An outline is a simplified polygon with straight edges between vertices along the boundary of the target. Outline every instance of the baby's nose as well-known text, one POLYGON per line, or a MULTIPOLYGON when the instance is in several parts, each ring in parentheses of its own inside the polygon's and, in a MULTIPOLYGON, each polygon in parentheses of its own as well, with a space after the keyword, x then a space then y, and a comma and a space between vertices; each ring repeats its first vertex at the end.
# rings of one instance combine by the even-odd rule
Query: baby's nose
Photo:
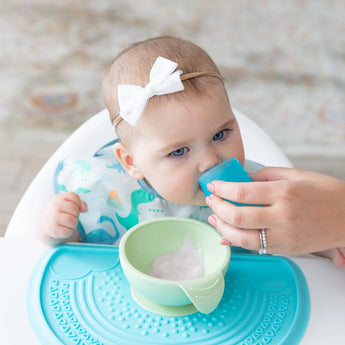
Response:
POLYGON ((200 172, 203 173, 212 168, 216 165, 222 162, 222 161, 221 157, 214 152, 208 152, 204 154, 203 154, 200 160, 199 169, 200 172))

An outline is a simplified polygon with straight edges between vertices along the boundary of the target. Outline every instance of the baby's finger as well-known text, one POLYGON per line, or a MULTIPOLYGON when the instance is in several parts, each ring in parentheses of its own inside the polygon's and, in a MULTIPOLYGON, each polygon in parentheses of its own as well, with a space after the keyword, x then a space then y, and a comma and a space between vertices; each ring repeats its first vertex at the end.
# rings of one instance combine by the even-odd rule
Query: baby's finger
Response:
POLYGON ((73 192, 68 192, 61 194, 66 202, 67 201, 71 202, 78 206, 78 208, 79 208, 82 202, 80 196, 77 194, 73 192))
POLYGON ((51 232, 50 235, 53 239, 66 239, 72 237, 72 236, 74 233, 75 229, 72 228, 67 226, 59 225, 57 226, 55 226, 51 232))
POLYGON ((77 227, 78 223, 78 216, 74 215, 70 213, 65 213, 61 212, 58 217, 58 225, 61 226, 69 228, 74 229, 77 227))
POLYGON ((52 199, 50 203, 50 206, 54 209, 61 209, 62 205, 66 204, 67 203, 75 205, 78 209, 80 207, 80 203, 81 203, 79 195, 75 194, 77 193, 69 192, 65 192, 67 193, 56 194, 52 199))
POLYGON ((82 212, 87 212, 88 210, 85 201, 81 200, 79 195, 75 193, 71 192, 56 195, 54 200, 53 203, 53 208, 58 209, 60 212, 67 213, 71 214, 77 217, 79 217, 79 213, 82 212))
POLYGON ((86 212, 88 211, 86 202, 82 200, 81 199, 79 195, 73 192, 66 192, 68 193, 64 193, 64 200, 71 203, 75 204, 79 211, 78 213, 81 212, 86 212))
POLYGON ((333 252, 333 257, 332 257, 334 264, 340 267, 345 268, 345 248, 337 248, 333 249, 334 253, 333 252))
POLYGON ((80 206, 79 206, 75 203, 67 200, 65 201, 59 205, 59 209, 60 213, 64 213, 69 214, 77 218, 79 217, 80 211, 80 206))
POLYGON ((79 210, 80 208, 80 212, 84 213, 88 211, 87 205, 85 201, 82 200, 81 203, 79 210))

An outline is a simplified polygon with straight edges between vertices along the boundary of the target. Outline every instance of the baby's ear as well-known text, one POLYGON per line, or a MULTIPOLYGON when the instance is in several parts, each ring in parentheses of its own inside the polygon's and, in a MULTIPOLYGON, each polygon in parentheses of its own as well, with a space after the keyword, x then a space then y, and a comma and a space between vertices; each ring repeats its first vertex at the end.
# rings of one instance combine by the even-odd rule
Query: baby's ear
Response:
POLYGON ((141 172, 137 166, 135 165, 134 160, 128 149, 123 143, 119 142, 116 142, 114 146, 114 152, 121 165, 128 174, 130 176, 135 179, 139 180, 144 178, 143 174, 141 172))

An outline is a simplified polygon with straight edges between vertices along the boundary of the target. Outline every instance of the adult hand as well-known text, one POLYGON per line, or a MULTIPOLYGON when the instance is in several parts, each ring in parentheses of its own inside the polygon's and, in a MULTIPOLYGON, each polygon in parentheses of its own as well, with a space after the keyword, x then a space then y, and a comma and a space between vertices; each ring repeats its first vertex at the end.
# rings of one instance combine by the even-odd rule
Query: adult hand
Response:
POLYGON ((206 198, 207 204, 211 207, 215 214, 209 217, 209 222, 219 230, 224 237, 223 244, 230 244, 252 250, 258 250, 260 246, 258 229, 265 228, 268 248, 267 253, 292 254, 299 254, 320 251, 338 247, 345 247, 345 183, 334 178, 313 172, 289 168, 265 168, 259 172, 250 174, 254 182, 248 183, 232 183, 221 181, 214 181, 208 185, 208 189, 214 194, 206 198), (265 207, 235 206, 222 198, 242 203, 266 205, 265 207))

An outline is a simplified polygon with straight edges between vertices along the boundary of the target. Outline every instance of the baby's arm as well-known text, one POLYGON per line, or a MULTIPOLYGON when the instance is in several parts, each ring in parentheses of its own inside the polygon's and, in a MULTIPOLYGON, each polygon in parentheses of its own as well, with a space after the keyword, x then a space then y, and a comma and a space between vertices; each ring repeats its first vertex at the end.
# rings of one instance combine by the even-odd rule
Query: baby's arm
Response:
POLYGON ((66 192, 54 196, 48 204, 41 212, 38 217, 36 224, 36 233, 39 239, 48 244, 53 245, 69 242, 74 242, 79 241, 79 234, 77 230, 78 219, 80 212, 87 212, 87 206, 85 202, 81 200, 78 194, 71 192, 66 192))

